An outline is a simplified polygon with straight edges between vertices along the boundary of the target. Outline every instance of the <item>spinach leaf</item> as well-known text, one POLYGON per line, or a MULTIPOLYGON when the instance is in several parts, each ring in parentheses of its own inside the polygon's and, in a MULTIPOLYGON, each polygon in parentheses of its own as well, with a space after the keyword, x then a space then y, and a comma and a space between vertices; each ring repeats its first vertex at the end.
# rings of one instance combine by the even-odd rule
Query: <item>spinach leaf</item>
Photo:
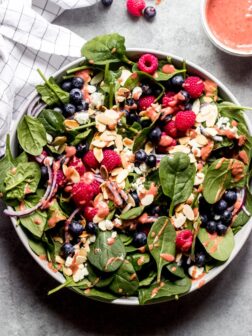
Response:
POLYGON ((46 257, 46 251, 44 246, 42 242, 37 240, 35 240, 28 238, 28 243, 32 251, 37 255, 42 257, 46 257))
POLYGON ((124 260, 122 264, 117 271, 114 276, 113 280, 109 286, 110 290, 116 294, 125 295, 130 296, 128 295, 133 295, 136 291, 139 285, 139 281, 138 280, 137 275, 132 264, 127 260, 124 260))
POLYGON ((4 181, 7 173, 9 170, 15 166, 15 161, 12 155, 10 147, 10 138, 8 133, 6 140, 6 148, 4 157, 0 160, 0 172, 1 170, 0 179, 0 193, 3 193, 5 189, 4 185, 4 181))
POLYGON ((96 37, 89 41, 85 43, 81 50, 81 54, 85 57, 93 64, 103 64, 115 62, 119 62, 123 61, 130 62, 126 57, 125 38, 116 33, 111 34, 101 35, 96 37))
POLYGON ((125 248, 119 237, 117 235, 111 243, 111 236, 112 232, 108 231, 102 232, 100 231, 97 236, 95 243, 90 246, 90 251, 88 254, 88 259, 90 263, 101 271, 106 272, 112 272, 120 267, 124 260, 126 255, 125 248))
POLYGON ((121 214, 119 218, 123 220, 128 220, 136 218, 140 216, 143 212, 144 211, 144 207, 142 206, 134 208, 133 208, 124 213, 121 214))
POLYGON ((82 141, 88 137, 92 131, 93 130, 89 129, 85 131, 81 133, 80 133, 75 136, 73 141, 71 141, 71 145, 76 146, 82 141))
POLYGON ((139 284, 139 288, 142 287, 146 287, 150 285, 151 285, 151 284, 154 280, 156 278, 157 274, 155 271, 151 271, 146 278, 140 281, 139 284))
POLYGON ((167 81, 169 80, 176 75, 181 74, 182 74, 186 73, 186 69, 180 69, 173 72, 174 73, 170 73, 168 74, 163 72, 159 70, 155 73, 155 80, 158 81, 167 81))
POLYGON ((194 164, 191 164, 188 155, 179 152, 170 157, 165 157, 161 160, 159 170, 159 174, 161 186, 164 194, 171 198, 170 215, 171 216, 174 208, 177 204, 181 203, 187 200, 190 195, 192 191, 196 172, 196 168, 194 164))
POLYGON ((85 290, 83 295, 87 296, 88 297, 92 297, 96 299, 101 301, 110 302, 115 300, 119 297, 107 291, 104 291, 98 290, 94 288, 89 288, 85 290))
POLYGON ((17 134, 19 143, 25 152, 35 156, 39 155, 42 153, 43 147, 47 142, 46 135, 46 131, 43 125, 39 120, 30 116, 25 115, 21 120, 19 123, 17 130, 17 134))
POLYGON ((171 274, 176 276, 177 277, 182 279, 183 278, 186 276, 184 270, 181 266, 178 266, 178 264, 174 262, 175 263, 171 263, 166 266, 166 267, 171 274))
POLYGON ((21 154, 14 159, 15 163, 15 165, 18 165, 20 163, 24 163, 28 162, 28 154, 27 156, 26 152, 23 151, 21 154))
POLYGON ((131 244, 133 240, 133 237, 131 236, 125 235, 127 234, 119 233, 119 236, 124 245, 126 246, 131 244))
MULTIPOLYGON (((47 212, 45 211, 38 210, 29 215, 24 217, 20 217, 20 221, 21 225, 29 231, 32 235, 33 236, 37 238, 41 238, 44 232, 45 227, 47 222, 47 212)), ((39 189, 36 194, 32 195, 30 195, 24 200, 23 201, 23 206, 26 208, 30 208, 37 204, 43 195, 44 194, 44 190, 39 189)), ((36 250, 33 252, 37 253, 38 246, 39 242, 36 242, 36 250)), ((32 242, 31 244, 29 243, 32 249, 34 248, 35 250, 35 241, 34 244, 31 246, 32 242)), ((40 246, 40 249, 42 249, 42 246, 40 246)))
POLYGON ((94 286, 100 288, 108 286, 112 281, 114 276, 114 274, 108 273, 103 274, 105 273, 100 272, 89 264, 87 266, 88 271, 88 275, 87 277, 93 287, 94 286))
POLYGON ((232 231, 230 227, 224 236, 219 236, 216 234, 211 234, 207 232, 205 228, 200 228, 198 235, 198 237, 201 243, 209 255, 216 260, 221 261, 225 261, 229 258, 234 247, 234 236, 232 231))
POLYGON ((36 88, 37 91, 40 95, 42 100, 49 106, 57 104, 65 104, 69 102, 69 93, 61 89, 53 77, 51 77, 47 80, 40 70, 38 70, 39 73, 42 78, 45 82, 45 84, 41 85, 37 85, 36 88))
POLYGON ((20 200, 24 198, 25 195, 36 192, 38 184, 40 180, 41 174, 40 168, 38 164, 34 162, 29 162, 25 163, 18 163, 17 167, 7 172, 4 182, 5 184, 6 199, 16 199, 20 200))
POLYGON ((131 262, 133 266, 136 271, 140 271, 144 265, 150 262, 150 255, 146 253, 136 253, 127 257, 127 259, 131 262))
POLYGON ((50 229, 54 227, 59 222, 67 219, 67 217, 64 213, 59 205, 55 197, 50 203, 50 205, 48 211, 48 215, 47 228, 45 229, 50 229))
POLYGON ((185 278, 177 280, 178 281, 172 282, 167 280, 163 281, 157 284, 157 283, 152 284, 150 287, 146 288, 141 288, 139 291, 139 303, 142 304, 150 303, 155 302, 160 302, 164 300, 167 300, 167 298, 172 299, 178 296, 186 293, 190 290, 191 286, 191 280, 187 277, 185 277, 185 278))
POLYGON ((176 241, 176 233, 174 228, 170 221, 167 217, 160 217, 152 226, 147 238, 147 242, 149 250, 151 254, 155 260, 157 265, 157 282, 160 282, 162 269, 167 263, 173 262, 175 258, 176 248, 175 239, 176 241))
POLYGON ((133 152, 135 152, 141 148, 143 148, 148 139, 148 135, 150 132, 154 127, 159 116, 159 114, 156 119, 156 120, 153 121, 150 126, 143 128, 138 134, 135 138, 134 141, 133 148, 133 152))
POLYGON ((38 120, 43 124, 45 128, 47 133, 48 133, 54 137, 58 136, 59 134, 63 134, 65 131, 64 121, 65 119, 62 114, 56 111, 49 109, 45 109, 38 115, 38 120))
POLYGON ((64 288, 69 287, 73 289, 86 289, 90 287, 90 282, 86 279, 84 279, 78 282, 74 282, 72 278, 70 277, 66 277, 66 281, 64 283, 49 291, 48 294, 49 295, 53 294, 64 288))
POLYGON ((252 213, 252 196, 249 190, 247 190, 246 197, 245 207, 248 212, 247 214, 243 209, 241 209, 231 226, 233 230, 233 232, 235 228, 235 233, 237 232, 236 228, 237 228, 241 229, 248 221, 251 217, 252 213), (249 212, 250 214, 249 216, 248 214, 249 212))

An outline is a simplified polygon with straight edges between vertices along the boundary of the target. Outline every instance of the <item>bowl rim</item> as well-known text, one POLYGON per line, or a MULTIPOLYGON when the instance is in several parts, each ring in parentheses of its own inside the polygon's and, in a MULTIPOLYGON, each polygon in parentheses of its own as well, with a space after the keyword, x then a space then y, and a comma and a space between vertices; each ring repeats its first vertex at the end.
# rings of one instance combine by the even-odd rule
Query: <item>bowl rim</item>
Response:
POLYGON ((234 56, 243 57, 252 57, 252 50, 249 52, 243 52, 232 48, 227 46, 218 39, 215 36, 212 32, 209 26, 206 15, 206 9, 207 5, 210 0, 202 0, 201 3, 200 14, 201 12, 201 22, 205 32, 211 42, 219 49, 224 52, 234 56))
MULTIPOLYGON (((228 266, 238 253, 243 246, 249 235, 252 229, 252 216, 249 221, 243 227, 235 236, 235 246, 228 260, 220 266, 216 267, 204 276, 204 284, 202 279, 193 281, 190 291, 184 295, 186 295, 193 292, 212 280, 228 266)), ((62 284, 65 279, 60 272, 55 273, 48 267, 48 263, 45 261, 40 259, 31 249, 28 244, 28 240, 23 230, 17 223, 15 218, 11 217, 10 219, 19 238, 29 253, 38 264, 52 277, 58 282, 62 284)), ((187 68, 190 68, 189 72, 198 73, 202 78, 209 79, 215 82, 224 95, 225 94, 228 100, 238 105, 240 105, 236 98, 226 86, 213 75, 201 67, 190 61, 186 61, 187 68)), ((17 126, 20 120, 27 111, 27 109, 31 101, 38 95, 35 89, 27 99, 27 103, 23 107, 17 118, 13 121, 10 133, 10 144, 12 151, 15 151, 16 141, 16 132, 17 126)), ((150 53, 154 54, 158 57, 163 58, 168 56, 171 57, 174 62, 182 63, 184 59, 178 56, 166 52, 145 48, 127 48, 127 53, 134 55, 145 53, 150 53)), ((63 73, 68 69, 80 64, 85 59, 81 57, 69 63, 51 75, 56 78, 60 78, 63 73)), ((123 297, 110 302, 109 303, 124 305, 139 305, 138 297, 129 297, 125 298, 123 297)), ((244 113, 245 120, 251 134, 252 134, 252 124, 246 115, 244 113)), ((165 300, 169 302, 169 299, 165 300)))

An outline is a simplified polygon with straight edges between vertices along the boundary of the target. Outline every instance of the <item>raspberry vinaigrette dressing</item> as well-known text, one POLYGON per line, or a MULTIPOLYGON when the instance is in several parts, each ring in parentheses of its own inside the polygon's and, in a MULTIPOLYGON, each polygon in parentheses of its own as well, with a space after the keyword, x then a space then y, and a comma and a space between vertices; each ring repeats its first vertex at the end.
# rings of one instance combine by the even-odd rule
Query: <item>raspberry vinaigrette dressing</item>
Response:
POLYGON ((206 8, 206 18, 210 29, 217 39, 225 45, 230 48, 244 53, 248 53, 252 52, 252 0, 208 0, 206 8))

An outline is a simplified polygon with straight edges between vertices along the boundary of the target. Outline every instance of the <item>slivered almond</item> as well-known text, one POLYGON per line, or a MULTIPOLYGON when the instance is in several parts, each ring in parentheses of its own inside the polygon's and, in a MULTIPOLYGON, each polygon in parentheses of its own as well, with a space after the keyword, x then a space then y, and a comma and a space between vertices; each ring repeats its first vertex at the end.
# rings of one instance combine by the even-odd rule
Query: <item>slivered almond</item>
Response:
POLYGON ((68 129, 73 129, 79 126, 79 123, 75 120, 73 119, 69 120, 71 119, 66 119, 64 122, 65 127, 68 129))
POLYGON ((178 213, 175 218, 173 215, 172 220, 172 224, 176 227, 174 228, 179 228, 183 226, 184 225, 186 221, 186 217, 181 213, 178 213))
POLYGON ((127 177, 129 173, 128 170, 124 169, 121 171, 120 171, 116 178, 116 182, 119 184, 123 182, 127 177))
POLYGON ((98 162, 101 162, 103 159, 103 152, 101 148, 99 148, 95 147, 93 150, 94 155, 98 162))
POLYGON ((116 168, 111 171, 111 176, 116 176, 124 169, 120 167, 116 168))
POLYGON ((133 143, 134 143, 132 139, 126 138, 124 138, 123 141, 123 145, 131 149, 133 147, 133 143))
POLYGON ((123 150, 123 143, 122 136, 119 134, 116 135, 115 144, 119 152, 123 150))
POLYGON ((183 213, 186 217, 188 219, 191 221, 195 220, 194 219, 194 213, 192 208, 187 204, 185 204, 183 208, 183 213))
POLYGON ((147 206, 151 204, 154 200, 154 196, 152 194, 148 194, 146 195, 141 199, 141 203, 143 206, 147 206))
POLYGON ((153 144, 149 141, 145 144, 145 151, 149 156, 150 152, 151 154, 154 148, 153 144))

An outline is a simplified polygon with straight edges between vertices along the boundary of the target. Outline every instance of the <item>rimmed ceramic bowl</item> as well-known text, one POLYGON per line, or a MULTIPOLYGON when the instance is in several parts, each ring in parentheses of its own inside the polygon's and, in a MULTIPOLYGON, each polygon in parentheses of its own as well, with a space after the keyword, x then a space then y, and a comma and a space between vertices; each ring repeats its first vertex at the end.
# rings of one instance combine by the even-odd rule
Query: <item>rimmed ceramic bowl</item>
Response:
MULTIPOLYGON (((235 257, 243 246, 251 231, 252 227, 252 217, 249 222, 235 235, 235 247, 229 259, 222 265, 211 270, 204 278, 204 285, 215 278, 218 274, 222 272, 235 257)), ((200 67, 190 62, 187 62, 187 69, 189 73, 200 76, 201 78, 213 80, 219 86, 219 93, 222 98, 238 105, 239 104, 234 95, 230 92, 226 86, 215 77, 200 67)), ((10 218, 18 235, 23 244, 31 255, 42 268, 56 280, 60 283, 64 283, 64 277, 60 272, 56 273, 49 269, 46 261, 41 260, 29 247, 27 238, 21 227, 17 225, 15 218, 10 218)), ((169 55, 163 52, 147 49, 128 49, 127 52, 130 57, 136 57, 143 53, 150 53, 154 54, 161 59, 170 56, 172 59, 175 66, 182 67, 183 59, 174 55, 169 55)), ((10 138, 11 144, 11 148, 14 154, 17 154, 18 148, 18 144, 16 131, 19 121, 23 115, 27 113, 27 108, 32 100, 37 97, 37 92, 33 92, 27 104, 23 109, 18 118, 13 125, 10 138)), ((84 59, 80 58, 59 70, 54 75, 57 81, 62 77, 67 70, 81 65, 84 59)), ((121 298, 115 300, 111 303, 125 305, 138 305, 139 303, 137 297, 131 297, 127 298, 121 298)), ((194 281, 189 293, 194 291, 202 286, 202 279, 198 281, 194 281)), ((252 133, 252 126, 249 120, 245 117, 250 133, 252 133)))
POLYGON ((202 25, 206 34, 211 42, 219 49, 231 55, 241 57, 252 57, 252 51, 249 52, 245 51, 240 51, 229 47, 224 44, 218 39, 215 36, 211 30, 208 24, 206 13, 207 5, 210 0, 201 0, 201 17, 202 25))

